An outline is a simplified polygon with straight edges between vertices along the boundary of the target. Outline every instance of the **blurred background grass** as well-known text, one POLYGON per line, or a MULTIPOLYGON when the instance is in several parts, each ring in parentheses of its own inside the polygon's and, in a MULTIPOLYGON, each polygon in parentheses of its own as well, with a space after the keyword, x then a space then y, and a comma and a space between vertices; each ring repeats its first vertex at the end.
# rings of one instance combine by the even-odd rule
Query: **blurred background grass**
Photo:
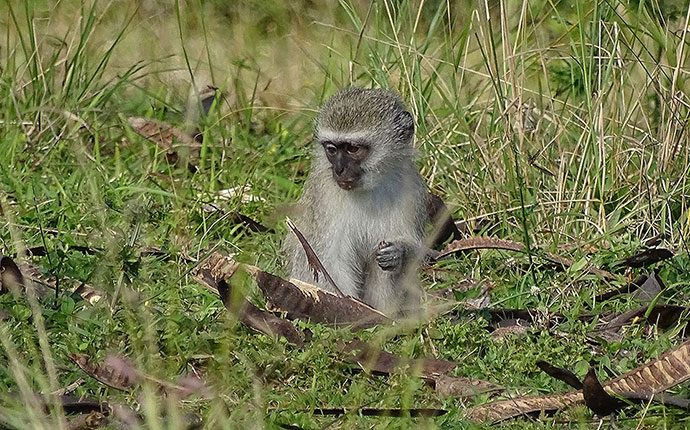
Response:
MULTIPOLYGON (((0 4, 0 126, 3 253, 14 254, 26 246, 46 244, 50 257, 38 260, 47 274, 85 280, 108 292, 133 290, 139 295, 114 315, 107 306, 70 306, 68 294, 44 305, 49 348, 39 351, 40 320, 26 325, 28 304, 3 297, 12 314, 7 329, 18 350, 25 352, 24 370, 40 388, 58 384, 47 377, 46 349, 65 367, 64 354, 83 350, 97 356, 113 350, 136 357, 142 367, 169 376, 202 362, 239 423, 265 418, 265 405, 307 407, 324 402, 316 397, 328 391, 332 405, 360 405, 373 400, 386 383, 358 375, 341 390, 343 365, 328 370, 328 343, 299 353, 224 321, 218 301, 193 283, 184 264, 141 257, 140 252, 152 246, 178 259, 181 252, 197 256, 214 246, 237 254, 237 258, 279 273, 283 204, 297 199, 307 171, 312 116, 323 100, 346 85, 387 87, 399 91, 416 117, 420 168, 431 190, 442 196, 456 216, 481 233, 520 240, 584 261, 588 249, 597 249, 592 262, 605 267, 655 235, 685 255, 661 270, 677 301, 687 301, 688 172, 690 168, 688 138, 688 1, 365 1, 315 2, 114 0, 110 1, 5 1, 0 4), (205 135, 197 174, 165 163, 165 153, 132 131, 125 119, 133 115, 162 119, 187 130, 198 126, 205 135), (232 198, 226 205, 276 228, 278 233, 250 234, 221 212, 209 213, 202 208, 222 190, 245 185, 254 199, 232 198), (218 96, 208 115, 198 115, 197 94, 208 86, 218 87, 218 96), (66 248, 73 243, 105 249, 97 256, 80 256, 66 248), (238 405, 261 405, 246 417, 238 405)), ((498 252, 451 262, 449 268, 501 284, 492 299, 509 306, 539 306, 577 314, 604 285, 593 279, 576 284, 583 273, 528 272, 498 252)), ((460 374, 500 380, 504 385, 543 387, 553 383, 529 373, 535 368, 529 354, 548 354, 586 364, 588 349, 574 342, 565 355, 554 339, 539 338, 527 347, 517 341, 508 348, 491 344, 474 320, 458 326, 437 322, 445 337, 440 355, 455 360, 477 347, 485 354, 468 358, 460 374), (514 349, 528 351, 513 363, 514 349)), ((379 405, 431 396, 403 377, 395 381, 379 405)), ((428 344, 413 338, 395 346, 414 355, 430 349, 428 344)), ((633 347, 652 353, 670 341, 662 337, 633 347)), ((4 367, 3 388, 15 387, 18 372, 4 367)), ((210 408, 210 424, 229 413, 218 403, 210 408)), ((324 340, 346 335, 325 330, 324 340)), ((97 384, 89 382, 83 392, 98 392, 97 384)), ((339 425, 364 425, 355 418, 339 425)), ((73 381, 75 372, 59 379, 73 381)))

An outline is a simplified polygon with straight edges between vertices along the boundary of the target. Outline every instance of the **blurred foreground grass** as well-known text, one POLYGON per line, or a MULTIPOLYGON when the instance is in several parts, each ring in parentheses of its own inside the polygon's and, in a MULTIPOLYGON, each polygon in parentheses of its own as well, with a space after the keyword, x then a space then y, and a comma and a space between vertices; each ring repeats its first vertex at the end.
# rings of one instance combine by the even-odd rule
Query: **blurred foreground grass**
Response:
MULTIPOLYGON (((584 262, 587 249, 596 249, 591 263, 605 267, 639 249, 643 241, 659 234, 679 256, 658 266, 669 302, 688 305, 688 261, 690 149, 686 130, 690 112, 688 94, 688 2, 605 0, 601 2, 489 1, 260 2, 121 0, 106 2, 5 1, 0 6, 0 149, 1 247, 7 256, 44 243, 50 254, 32 259, 46 274, 85 281, 117 298, 90 306, 64 292, 42 299, 32 316, 30 300, 1 296, 3 350, 0 363, 0 418, 11 428, 54 428, 57 423, 27 406, 26 390, 50 392, 83 376, 66 354, 84 352, 101 359, 111 352, 131 357, 143 371, 166 381, 198 371, 215 394, 212 401, 191 400, 179 407, 109 390, 90 378, 75 392, 140 407, 149 428, 182 428, 158 417, 199 411, 206 428, 259 428, 291 423, 312 430, 330 422, 298 411, 318 407, 444 407, 452 412, 437 419, 365 418, 352 414, 331 424, 333 428, 390 427, 468 428, 462 408, 489 399, 445 399, 404 373, 386 379, 357 372, 339 359, 332 343, 353 334, 310 325, 315 340, 303 351, 254 333, 229 318, 218 299, 193 282, 180 255, 202 256, 213 247, 280 274, 279 242, 283 231, 284 204, 296 200, 307 171, 312 114, 326 97, 348 84, 388 87, 399 91, 416 117, 419 164, 431 190, 442 196, 457 218, 465 220, 481 234, 520 240, 584 262), (126 120, 130 115, 162 119, 189 131, 198 126, 204 137, 197 173, 167 163, 164 151, 132 132, 126 120), (234 209, 274 227, 277 233, 251 233, 226 214, 234 209), (198 114, 197 93, 212 84, 219 94, 208 115, 198 114), (247 189, 224 202, 225 210, 209 213, 202 208, 224 189, 247 189), (70 251, 70 244, 104 249, 93 256, 70 251), (140 255, 151 247, 163 251, 167 259, 140 255)), ((440 319, 398 336, 383 330, 363 334, 393 351, 412 357, 434 355, 462 363, 454 374, 490 380, 519 393, 564 390, 565 386, 540 373, 533 362, 541 358, 573 369, 582 376, 591 357, 623 373, 679 342, 681 326, 664 334, 633 329, 622 342, 606 343, 600 356, 586 343, 587 325, 572 320, 556 335, 545 330, 497 342, 485 331, 481 317, 454 321, 440 319)), ((629 298, 600 305, 592 297, 612 287, 575 269, 558 274, 501 251, 471 254, 443 264, 443 269, 496 283, 491 299, 495 306, 543 308, 573 316, 590 309, 629 309, 629 298)), ((622 417, 617 426, 682 428, 687 417, 673 410, 654 406, 622 417)), ((559 421, 520 421, 504 424, 514 428, 559 428, 559 421)), ((597 425, 583 408, 561 414, 585 427, 597 425)), ((237 279, 238 287, 255 294, 248 280, 237 279)), ((450 286, 455 277, 434 286, 450 286)))

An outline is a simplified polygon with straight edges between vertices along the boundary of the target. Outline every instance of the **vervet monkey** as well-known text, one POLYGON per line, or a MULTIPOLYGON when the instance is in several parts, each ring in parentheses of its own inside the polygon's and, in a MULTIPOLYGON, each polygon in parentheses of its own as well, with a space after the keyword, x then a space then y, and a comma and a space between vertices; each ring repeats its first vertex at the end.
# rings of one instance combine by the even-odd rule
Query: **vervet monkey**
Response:
MULTIPOLYGON (((428 217, 426 207, 429 195, 414 162, 415 150, 412 145, 415 127, 413 117, 406 109, 398 95, 388 90, 350 87, 337 93, 324 104, 315 120, 315 142, 313 147, 311 167, 299 204, 299 212, 294 220, 341 291, 393 316, 419 309, 421 293, 416 272, 425 252, 423 241, 428 217)), ((301 246, 295 236, 289 233, 284 246, 292 278, 314 284, 314 276, 301 246)), ((329 290, 333 288, 320 276, 317 286, 329 290)))

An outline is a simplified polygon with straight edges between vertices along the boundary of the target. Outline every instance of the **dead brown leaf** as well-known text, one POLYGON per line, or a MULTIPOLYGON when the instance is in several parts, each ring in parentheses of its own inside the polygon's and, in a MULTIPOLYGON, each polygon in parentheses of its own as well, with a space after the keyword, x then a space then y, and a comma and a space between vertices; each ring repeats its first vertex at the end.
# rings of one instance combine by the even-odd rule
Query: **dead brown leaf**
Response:
POLYGON ((665 285, 655 272, 648 274, 642 274, 630 283, 624 286, 596 296, 595 302, 602 302, 611 299, 620 295, 632 293, 635 298, 647 303, 653 300, 659 292, 665 289, 665 285))
POLYGON ((554 366, 546 361, 539 360, 536 363, 539 368, 546 373, 552 377, 566 383, 567 384, 576 389, 582 389, 583 384, 577 376, 570 370, 554 366))
POLYGON ((429 197, 427 201, 427 213, 433 227, 432 230, 433 237, 431 241, 430 247, 435 249, 439 247, 449 239, 455 240, 463 238, 461 233, 456 226, 451 214, 441 197, 429 192, 429 197))
POLYGON ((430 381, 437 393, 444 396, 466 397, 494 391, 502 391, 502 388, 495 384, 483 380, 464 377, 456 377, 445 375, 437 375, 430 381))
MULTIPOLYGON (((488 249, 499 249, 525 253, 527 249, 523 243, 515 241, 503 239, 486 237, 472 237, 467 239, 456 240, 447 245, 441 253, 437 256, 436 260, 440 260, 452 254, 469 250, 488 249)), ((572 260, 547 252, 538 252, 538 256, 552 263, 562 270, 566 269, 574 264, 572 260)), ((586 266, 583 270, 591 274, 607 279, 612 279, 616 277, 609 272, 590 266, 586 266)))
POLYGON ((268 309, 277 312, 284 312, 288 319, 298 319, 337 326, 351 326, 353 330, 368 328, 381 324, 389 324, 390 320, 383 313, 352 297, 339 297, 334 293, 319 288, 313 285, 298 281, 290 282, 262 270, 255 266, 238 263, 218 253, 212 253, 200 267, 208 270, 208 276, 195 278, 203 285, 210 286, 210 290, 217 291, 214 279, 229 280, 240 266, 253 277, 266 299, 266 305, 268 309))
POLYGON ((602 326, 597 328, 595 333, 606 331, 617 331, 624 326, 636 323, 646 323, 656 325, 660 330, 665 330, 675 325, 683 314, 688 312, 689 308, 683 306, 673 305, 656 305, 652 307, 644 306, 617 314, 600 318, 606 322, 602 326), (647 318, 643 317, 647 314, 647 318))
POLYGON ((104 427, 110 423, 106 415, 97 411, 92 411, 92 412, 74 417, 68 418, 66 429, 69 430, 90 430, 104 427))
POLYGON ((500 321, 495 329, 491 333, 492 338, 497 341, 501 341, 511 335, 517 336, 519 337, 524 335, 531 329, 532 325, 529 321, 517 318, 519 319, 508 319, 500 321))
POLYGON ((667 259, 673 258, 675 255, 671 250, 664 248, 648 248, 626 258, 618 263, 614 264, 614 266, 636 268, 645 267, 667 259))
POLYGON ((129 361, 123 358, 112 356, 107 358, 101 366, 90 361, 90 357, 86 354, 69 354, 69 357, 87 374, 102 383, 110 387, 127 392, 132 390, 142 379, 141 375, 129 361))
POLYGON ((411 373, 420 377, 425 378, 433 379, 448 372, 457 366, 458 363, 445 360, 431 359, 412 359, 404 358, 371 346, 366 343, 359 340, 353 340, 346 343, 339 343, 336 347, 345 354, 345 359, 349 361, 357 364, 366 371, 388 375, 392 373, 397 369, 403 367, 409 367, 411 373))
POLYGON ((24 286, 24 276, 13 259, 7 256, 0 256, 0 294, 11 292, 16 295, 20 295, 23 290, 24 286))
POLYGON ((288 321, 265 312, 258 308, 250 302, 243 298, 237 306, 230 302, 231 295, 229 280, 238 268, 239 264, 230 259, 225 257, 218 253, 214 253, 199 266, 194 276, 195 280, 220 296, 226 308, 236 316, 238 320, 249 327, 267 335, 277 337, 282 336, 291 343, 301 347, 304 343, 303 336, 295 326, 288 321))
POLYGON ((61 278, 59 283, 56 277, 49 275, 44 275, 38 266, 31 264, 26 264, 24 267, 27 273, 27 277, 32 281, 37 293, 39 297, 46 295, 49 290, 55 290, 59 285, 63 291, 78 295, 89 304, 94 305, 106 295, 103 291, 99 290, 87 283, 67 277, 61 278))
POLYGON ((337 326, 351 326, 353 330, 364 329, 383 324, 390 324, 390 320, 386 315, 364 303, 352 297, 340 297, 334 293, 324 290, 312 285, 295 280, 290 282, 269 273, 257 269, 250 270, 267 301, 267 307, 277 312, 284 312, 289 319, 309 320, 313 322, 337 326))
POLYGON ((594 367, 590 367, 582 383, 582 389, 584 401, 587 407, 599 416, 606 416, 610 415, 626 406, 626 403, 612 396, 603 388, 596 375, 594 367))
POLYGON ((321 273, 339 297, 346 297, 339 288, 323 265, 311 246, 301 232, 289 218, 285 222, 298 239, 305 252, 308 263, 313 272, 314 280, 318 281, 319 277, 319 273, 321 273))
MULTIPOLYGON (((657 358, 618 377, 602 384, 603 388, 613 394, 632 393, 660 393, 674 386, 682 383, 690 378, 690 339, 678 346, 665 352, 657 358)), ((524 396, 506 400, 502 400, 470 408, 466 412, 466 416, 470 419, 477 422, 496 422, 527 414, 552 412, 574 404, 584 403, 584 396, 581 390, 540 396, 524 396)))
POLYGON ((197 273, 202 273, 201 269, 207 269, 209 275, 201 277, 197 276, 195 279, 212 290, 217 291, 215 279, 229 280, 240 266, 254 278, 267 301, 267 309, 277 312, 285 312, 287 319, 298 319, 337 326, 351 326, 353 330, 368 328, 381 324, 389 324, 390 320, 381 312, 352 297, 339 297, 334 293, 324 290, 312 285, 298 281, 290 282, 262 270, 255 266, 238 263, 218 253, 214 253, 201 265, 197 273))
POLYGON ((129 117, 128 122, 131 128, 138 134, 158 145, 166 154, 167 161, 172 164, 188 167, 190 171, 196 171, 196 167, 190 162, 198 158, 201 145, 190 136, 171 125, 166 122, 142 117, 129 117))

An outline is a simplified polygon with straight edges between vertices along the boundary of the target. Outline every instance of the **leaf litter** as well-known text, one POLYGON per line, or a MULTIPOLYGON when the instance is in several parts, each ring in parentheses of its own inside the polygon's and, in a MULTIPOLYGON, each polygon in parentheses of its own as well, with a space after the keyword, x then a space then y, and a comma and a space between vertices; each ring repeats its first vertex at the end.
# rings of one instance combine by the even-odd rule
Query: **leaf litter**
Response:
MULTIPOLYGON (((250 265, 242 264, 215 252, 194 269, 194 279, 218 295, 225 306, 241 323, 263 334, 283 339, 298 348, 304 348, 311 336, 290 321, 299 320, 337 327, 348 326, 354 331, 385 325, 396 325, 386 315, 356 299, 330 292, 300 281, 288 281, 250 265), (266 311, 242 297, 237 299, 230 280, 239 268, 254 278, 266 301, 266 311)), ((662 394, 665 390, 690 379, 690 340, 646 364, 601 384, 592 366, 582 382, 574 373, 542 361, 536 363, 542 370, 572 386, 575 391, 537 396, 522 396, 475 406, 466 410, 465 417, 478 422, 495 422, 528 414, 552 412, 570 405, 583 403, 599 416, 614 413, 634 402, 658 402, 687 409, 690 401, 662 394)), ((392 354, 356 339, 335 344, 343 360, 356 364, 367 372, 386 376, 403 369, 408 375, 422 378, 441 396, 464 397, 505 390, 497 384, 477 379, 448 375, 459 363, 435 359, 411 359, 392 354)), ((598 296, 594 301, 604 301, 625 294, 648 305, 622 312, 607 314, 587 314, 577 317, 582 321, 599 320, 592 333, 619 334, 624 326, 646 322, 664 330, 675 325, 688 311, 687 307, 657 302, 666 287, 655 271, 641 276, 626 286, 598 296)), ((161 381, 141 373, 125 358, 111 355, 101 364, 96 364, 85 354, 69 355, 82 370, 102 383, 116 389, 131 392, 145 379, 158 384, 162 393, 171 393, 181 398, 206 389, 201 379, 177 384, 161 381)), ((492 309, 486 296, 487 302, 471 311, 488 315, 497 339, 509 334, 522 333, 535 324, 552 327, 566 320, 562 314, 526 309, 492 309)), ((439 260, 458 252, 479 249, 500 249, 525 253, 526 247, 520 242, 485 237, 458 239, 461 233, 450 226, 448 217, 441 216, 443 241, 452 240, 439 256, 439 260)), ((0 293, 24 288, 25 276, 10 257, 1 257, 0 293)), ((363 416, 438 416, 448 411, 434 408, 391 409, 362 407, 351 410, 363 416)), ((537 250, 535 254, 562 270, 572 267, 604 279, 615 279, 615 274, 550 253, 537 250)), ((617 266, 642 267, 673 256, 670 251, 648 249, 625 260, 617 266)), ((85 410, 81 416, 70 418, 70 428, 96 428, 107 423, 107 414, 85 410)), ((38 267, 30 265, 26 269, 29 280, 54 288, 57 280, 45 280, 38 267)), ((72 291, 88 300, 91 295, 101 296, 95 289, 83 283, 72 291)), ((343 408, 315 408, 315 414, 342 414, 351 411, 343 408)), ((315 254, 310 260, 316 272, 329 279, 329 275, 315 254)), ((137 414, 121 407, 117 415, 137 421, 137 414)), ((260 224, 254 225, 239 216, 253 231, 266 231, 260 224)), ((437 295, 451 300, 457 294, 451 290, 437 295)), ((30 249, 31 255, 46 255, 43 248, 30 249)), ((310 245, 302 238, 301 243, 309 256, 310 245)), ((437 204, 437 212, 443 215, 448 209, 437 204)), ((469 284, 471 288, 478 288, 479 281, 469 284)), ((481 287, 484 295, 492 288, 481 287)), ((300 237, 299 231, 291 224, 294 233, 300 237)), ((92 252, 84 246, 82 252, 92 252)))

